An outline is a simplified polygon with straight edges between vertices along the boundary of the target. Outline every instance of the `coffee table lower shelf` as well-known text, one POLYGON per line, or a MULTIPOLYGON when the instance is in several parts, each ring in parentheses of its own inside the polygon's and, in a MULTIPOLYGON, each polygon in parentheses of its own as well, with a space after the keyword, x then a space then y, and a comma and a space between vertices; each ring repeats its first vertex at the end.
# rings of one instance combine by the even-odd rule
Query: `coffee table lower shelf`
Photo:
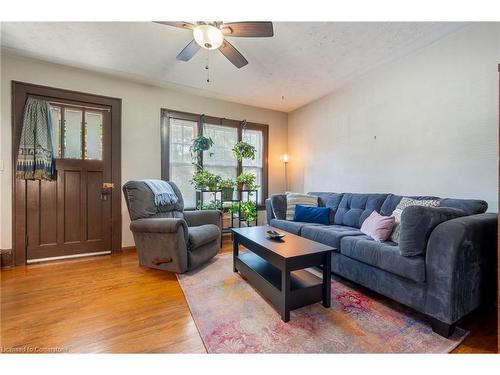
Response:
POLYGON ((249 251, 244 253, 240 252, 234 259, 234 264, 238 272, 247 279, 249 283, 276 306, 280 311, 284 322, 289 320, 288 311, 318 302, 322 301, 323 295, 323 279, 306 270, 297 270, 290 272, 290 288, 289 293, 282 292, 282 271, 265 260, 252 252, 249 251))

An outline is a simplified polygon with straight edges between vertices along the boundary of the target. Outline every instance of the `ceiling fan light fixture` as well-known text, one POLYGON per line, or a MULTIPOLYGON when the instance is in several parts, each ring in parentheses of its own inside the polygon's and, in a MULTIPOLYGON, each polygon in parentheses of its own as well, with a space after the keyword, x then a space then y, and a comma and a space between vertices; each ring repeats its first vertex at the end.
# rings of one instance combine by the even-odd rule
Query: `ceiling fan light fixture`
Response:
POLYGON ((207 24, 198 25, 193 28, 193 36, 196 42, 203 48, 210 50, 216 49, 220 47, 224 41, 224 37, 221 30, 217 27, 212 25, 207 24))

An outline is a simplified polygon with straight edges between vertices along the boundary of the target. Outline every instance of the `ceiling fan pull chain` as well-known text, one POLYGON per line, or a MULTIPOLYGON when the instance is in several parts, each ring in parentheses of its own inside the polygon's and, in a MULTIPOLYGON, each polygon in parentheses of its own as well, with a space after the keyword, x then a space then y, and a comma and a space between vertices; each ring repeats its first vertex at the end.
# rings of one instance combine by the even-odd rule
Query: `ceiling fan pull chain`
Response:
POLYGON ((205 68, 207 72, 207 83, 210 83, 210 79, 209 64, 209 57, 210 52, 211 51, 207 50, 207 62, 205 68))

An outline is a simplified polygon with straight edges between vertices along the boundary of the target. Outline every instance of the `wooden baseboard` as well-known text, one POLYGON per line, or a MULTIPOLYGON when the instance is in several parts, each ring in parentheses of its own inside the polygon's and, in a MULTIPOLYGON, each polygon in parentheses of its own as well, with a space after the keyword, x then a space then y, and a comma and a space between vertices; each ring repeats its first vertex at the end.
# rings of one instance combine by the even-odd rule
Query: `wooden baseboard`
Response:
POLYGON ((13 267, 13 262, 12 249, 0 249, 0 268, 9 268, 13 267))

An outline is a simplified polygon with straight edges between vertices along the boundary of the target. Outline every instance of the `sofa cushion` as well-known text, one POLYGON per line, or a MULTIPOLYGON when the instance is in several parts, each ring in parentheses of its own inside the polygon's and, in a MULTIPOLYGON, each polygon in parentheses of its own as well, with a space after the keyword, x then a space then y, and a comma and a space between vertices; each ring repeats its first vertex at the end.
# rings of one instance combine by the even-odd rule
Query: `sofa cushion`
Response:
POLYGON ((330 209, 326 207, 310 207, 299 205, 295 205, 295 211, 293 221, 294 221, 323 224, 324 225, 330 225, 329 217, 329 213, 330 209))
POLYGON ((343 193, 319 192, 309 192, 310 195, 318 196, 318 207, 327 207, 330 209, 330 213, 329 219, 330 223, 334 223, 335 214, 337 210, 341 200, 343 196, 343 193))
POLYGON ((335 215, 335 224, 349 226, 351 227, 360 228, 364 220, 375 210, 379 211, 382 205, 387 198, 387 194, 372 194, 350 193, 344 193, 335 215))
POLYGON ((467 199, 463 199, 445 198, 440 200, 440 207, 447 207, 452 208, 459 209, 463 211, 468 215, 472 215, 479 214, 486 212, 488 206, 487 202, 481 200, 467 199))
POLYGON ((287 193, 286 196, 287 205, 286 214, 286 220, 293 220, 294 217, 295 207, 298 204, 303 206, 316 207, 318 206, 318 197, 306 194, 296 193, 287 193))
POLYGON ((403 197, 391 215, 395 218, 395 222, 393 230, 391 235, 390 240, 394 242, 399 243, 400 230, 401 218, 403 211, 407 208, 411 206, 415 206, 438 207, 439 205, 439 199, 427 200, 414 199, 407 197, 403 197))
POLYGON ((287 202, 285 194, 274 194, 270 197, 273 214, 276 219, 284 220, 286 217, 287 202))
POLYGON ((399 248, 395 243, 390 241, 382 242, 377 242, 367 236, 357 236, 355 237, 346 237, 341 240, 341 244, 340 251, 342 255, 386 271, 406 278, 418 282, 425 282, 425 258, 422 256, 406 257, 401 255, 399 248))
POLYGON ((369 236, 375 240, 381 242, 386 241, 389 237, 392 231, 395 221, 394 217, 388 216, 384 216, 380 215, 377 211, 373 211, 367 219, 363 223, 360 229, 363 233, 369 236))
POLYGON ((403 256, 412 256, 425 254, 428 239, 434 228, 442 222, 466 215, 464 211, 455 208, 441 207, 409 206, 405 209, 401 216, 399 243, 398 242, 400 251, 403 256))
POLYGON ((188 228, 188 232, 189 244, 191 249, 197 248, 213 241, 219 239, 220 235, 219 227, 213 224, 207 224, 188 228))
POLYGON ((301 235, 301 231, 303 227, 308 226, 318 226, 322 224, 301 222, 297 222, 293 221, 276 219, 271 219, 270 223, 269 224, 274 227, 285 231, 291 233, 298 235, 301 235))
POLYGON ((341 245, 340 240, 347 236, 359 236, 364 234, 357 228, 339 225, 330 225, 328 226, 308 226, 303 228, 301 232, 301 236, 308 239, 322 243, 326 245, 334 247, 338 251, 341 245))
MULTIPOLYGON (((393 212, 404 196, 392 194, 393 193, 387 195, 387 197, 382 206, 379 212, 380 212, 381 215, 388 216, 392 215, 393 212)), ((439 197, 431 196, 409 196, 407 197, 412 199, 419 200, 440 200, 440 198, 439 197)))

